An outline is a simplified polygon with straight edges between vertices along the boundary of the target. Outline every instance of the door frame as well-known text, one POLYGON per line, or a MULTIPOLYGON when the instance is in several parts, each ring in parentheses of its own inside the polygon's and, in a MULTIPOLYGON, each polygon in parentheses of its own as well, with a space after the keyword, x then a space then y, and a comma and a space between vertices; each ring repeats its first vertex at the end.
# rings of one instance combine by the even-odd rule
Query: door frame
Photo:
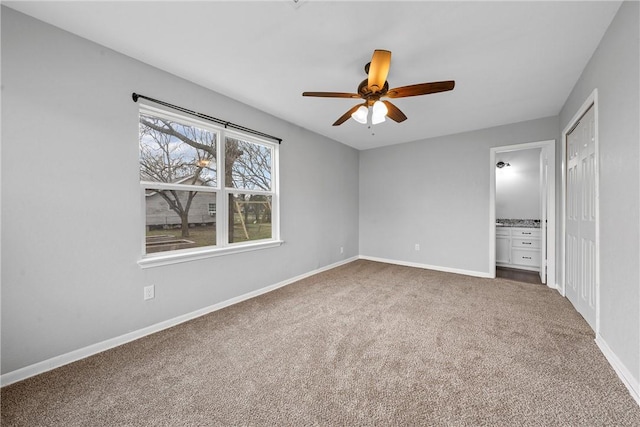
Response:
POLYGON ((539 148, 548 150, 549 160, 548 168, 549 174, 547 184, 547 274, 546 286, 557 290, 556 267, 556 202, 555 198, 556 180, 556 172, 555 148, 556 140, 544 140, 546 141, 531 142, 490 148, 490 157, 489 161, 490 179, 489 244, 489 275, 492 279, 496 277, 496 255, 495 251, 496 237, 496 214, 495 210, 496 168, 496 155, 503 152, 518 151, 539 148))
POLYGON ((599 124, 598 92, 596 88, 587 98, 568 123, 562 132, 561 163, 562 168, 561 173, 561 248, 560 264, 562 271, 561 278, 558 289, 562 296, 566 298, 566 199, 567 195, 566 188, 567 180, 566 176, 567 162, 567 135, 577 126, 579 121, 589 109, 592 105, 594 109, 595 167, 595 253, 595 286, 596 290, 595 295, 595 329, 596 337, 599 333, 600 327, 600 233, 599 184, 599 124))

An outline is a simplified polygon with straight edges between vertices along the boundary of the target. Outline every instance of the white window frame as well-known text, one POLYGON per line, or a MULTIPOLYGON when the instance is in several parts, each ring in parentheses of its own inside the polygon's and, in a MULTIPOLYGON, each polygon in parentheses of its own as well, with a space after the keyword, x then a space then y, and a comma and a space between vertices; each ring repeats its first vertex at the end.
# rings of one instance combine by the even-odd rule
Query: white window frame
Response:
POLYGON ((138 115, 143 114, 163 118, 188 125, 192 125, 217 134, 216 139, 216 186, 201 186, 181 184, 162 183, 149 181, 140 181, 141 207, 141 257, 138 261, 138 265, 143 268, 155 267, 262 249, 280 246, 283 242, 280 238, 279 191, 279 144, 271 141, 238 131, 231 131, 220 126, 184 115, 166 111, 146 104, 140 104, 138 115), (211 192, 216 194, 216 246, 210 246, 146 254, 146 210, 145 193, 146 189, 170 189, 188 191, 211 192), (227 136, 233 138, 265 146, 271 149, 272 156, 271 191, 226 188, 225 177, 225 163, 222 157, 227 136), (229 195, 234 193, 251 194, 259 194, 271 196, 271 219, 272 235, 271 239, 265 239, 233 243, 228 243, 228 229, 227 218, 220 218, 219 213, 228 211, 229 195))

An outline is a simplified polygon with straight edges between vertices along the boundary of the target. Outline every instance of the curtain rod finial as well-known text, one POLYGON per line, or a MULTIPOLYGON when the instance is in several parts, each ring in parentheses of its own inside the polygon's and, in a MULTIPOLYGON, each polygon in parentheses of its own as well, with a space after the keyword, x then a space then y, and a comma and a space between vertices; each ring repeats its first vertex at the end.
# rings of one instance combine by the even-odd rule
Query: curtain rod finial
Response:
POLYGON ((135 91, 133 94, 132 92, 132 98, 134 102, 137 102, 139 97, 137 93, 136 95, 135 91))

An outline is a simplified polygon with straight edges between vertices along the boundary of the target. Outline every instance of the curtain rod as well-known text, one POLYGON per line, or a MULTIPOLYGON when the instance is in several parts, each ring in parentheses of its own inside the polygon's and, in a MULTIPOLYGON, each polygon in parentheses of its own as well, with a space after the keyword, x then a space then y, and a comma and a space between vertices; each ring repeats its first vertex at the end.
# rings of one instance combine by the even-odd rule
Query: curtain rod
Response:
POLYGON ((140 97, 147 100, 194 116, 200 118, 222 125, 226 128, 231 128, 274 140, 276 140, 280 145, 283 139, 258 131, 226 121, 201 113, 200 113, 162 101, 133 92, 132 95, 133 102, 137 102, 140 97))

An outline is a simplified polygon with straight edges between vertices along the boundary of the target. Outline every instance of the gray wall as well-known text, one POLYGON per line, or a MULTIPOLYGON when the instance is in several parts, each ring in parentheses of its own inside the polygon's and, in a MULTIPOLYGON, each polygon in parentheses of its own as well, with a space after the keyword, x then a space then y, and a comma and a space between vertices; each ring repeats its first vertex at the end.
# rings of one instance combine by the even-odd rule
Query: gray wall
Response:
POLYGON ((2 359, 2 374, 111 338, 268 286, 358 254, 358 152, 105 48, 3 7, 2 12, 2 359), (138 105, 130 100, 133 91, 200 111, 284 138, 280 153, 281 199, 281 236, 286 243, 280 247, 143 270, 138 266, 144 222, 139 184, 138 155, 138 105), (155 300, 143 302, 143 286, 156 284, 155 300))
POLYGON ((639 199, 640 195, 639 152, 640 130, 639 84, 640 68, 639 63, 640 39, 639 16, 639 2, 624 2, 566 102, 560 113, 561 132, 594 89, 598 89, 599 104, 600 218, 600 333, 602 337, 637 381, 640 377, 640 264, 639 199))
POLYGON ((360 254, 366 256, 486 274, 490 271, 489 258, 489 213, 490 147, 557 139, 559 125, 557 116, 503 126, 364 151, 360 152, 360 254), (420 245, 420 251, 413 250, 416 243, 420 245))

